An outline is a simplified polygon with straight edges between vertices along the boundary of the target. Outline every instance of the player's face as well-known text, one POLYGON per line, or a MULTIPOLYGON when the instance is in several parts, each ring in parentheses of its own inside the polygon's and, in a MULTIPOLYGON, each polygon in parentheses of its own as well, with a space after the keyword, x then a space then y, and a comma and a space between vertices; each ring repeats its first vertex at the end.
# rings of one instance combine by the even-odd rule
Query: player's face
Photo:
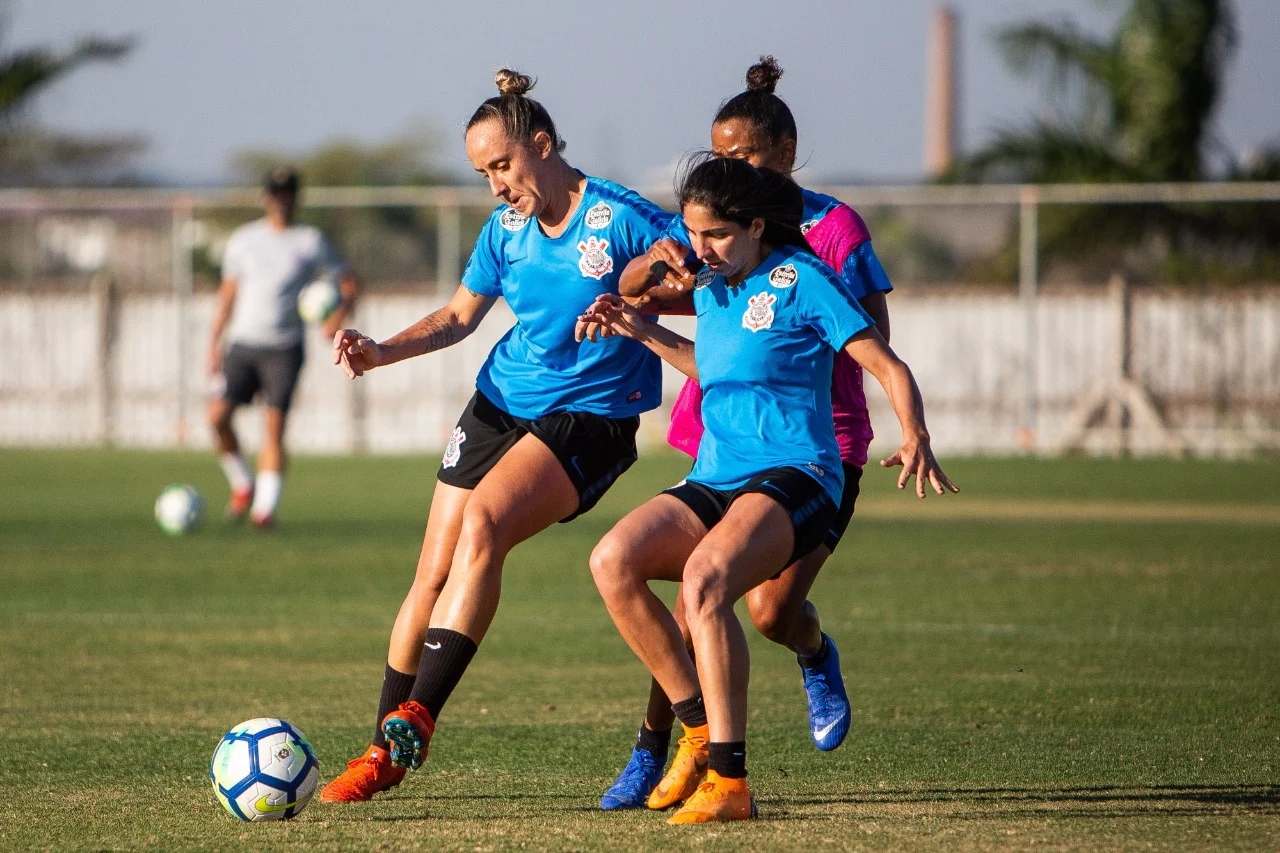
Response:
POLYGON ((466 153, 477 172, 486 178, 493 196, 505 202, 522 215, 529 218, 537 216, 546 206, 547 167, 550 145, 540 145, 542 134, 535 135, 532 144, 524 144, 509 137, 497 119, 479 122, 466 133, 466 153))
POLYGON ((770 142, 754 123, 742 118, 734 118, 712 124, 711 145, 713 154, 718 157, 743 159, 755 168, 768 168, 789 176, 794 163, 795 145, 794 140, 785 140, 775 145, 770 142))
POLYGON ((297 201, 297 194, 287 191, 277 191, 264 194, 264 208, 269 215, 275 216, 287 223, 293 222, 297 201))
POLYGON ((689 236, 691 246, 696 256, 715 272, 725 277, 734 286, 761 261, 761 239, 764 229, 764 220, 756 218, 750 225, 745 227, 737 223, 720 219, 707 208, 699 204, 689 203, 683 208, 682 213, 689 236))

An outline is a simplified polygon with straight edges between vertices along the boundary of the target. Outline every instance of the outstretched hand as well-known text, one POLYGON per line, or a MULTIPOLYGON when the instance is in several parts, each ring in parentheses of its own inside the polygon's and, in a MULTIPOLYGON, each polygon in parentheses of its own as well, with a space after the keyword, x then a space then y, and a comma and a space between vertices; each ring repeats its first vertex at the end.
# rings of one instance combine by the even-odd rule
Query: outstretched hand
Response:
POLYGON ((617 294, 606 293, 598 295, 596 299, 578 318, 575 327, 575 340, 580 342, 585 338, 593 342, 600 338, 618 335, 634 339, 638 336, 647 321, 638 311, 617 294))
POLYGON ((381 364, 382 349, 374 340, 354 329, 345 328, 337 331, 334 336, 333 349, 333 363, 340 366, 349 379, 354 379, 381 364))
POLYGON ((887 468, 901 465, 903 469, 898 478, 898 489, 905 489, 912 477, 916 479, 916 495, 922 499, 926 497, 925 481, 929 481, 937 495, 944 495, 948 490, 956 494, 959 490, 943 471, 934 457, 927 438, 919 439, 905 439, 901 447, 891 456, 880 461, 880 466, 887 468))

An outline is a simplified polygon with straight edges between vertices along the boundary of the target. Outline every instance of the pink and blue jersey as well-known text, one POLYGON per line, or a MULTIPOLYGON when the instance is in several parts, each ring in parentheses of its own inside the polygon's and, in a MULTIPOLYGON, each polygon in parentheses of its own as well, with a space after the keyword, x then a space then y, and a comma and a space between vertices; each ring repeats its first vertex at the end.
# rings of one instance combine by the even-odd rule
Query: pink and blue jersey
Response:
MULTIPOLYGON (((875 254, 866 224, 853 209, 834 198, 803 189, 805 205, 801 229, 818 258, 837 274, 836 279, 847 298, 857 301, 875 293, 893 290, 887 274, 875 254)), ((873 433, 866 404, 861 367, 842 350, 836 354, 832 371, 831 396, 833 423, 842 461, 860 468, 865 465, 873 433)), ((696 458, 703 435, 702 392, 697 382, 688 380, 680 392, 672 411, 668 442, 674 447, 696 458)), ((688 236, 681 217, 677 216, 663 235, 687 244, 688 236)))

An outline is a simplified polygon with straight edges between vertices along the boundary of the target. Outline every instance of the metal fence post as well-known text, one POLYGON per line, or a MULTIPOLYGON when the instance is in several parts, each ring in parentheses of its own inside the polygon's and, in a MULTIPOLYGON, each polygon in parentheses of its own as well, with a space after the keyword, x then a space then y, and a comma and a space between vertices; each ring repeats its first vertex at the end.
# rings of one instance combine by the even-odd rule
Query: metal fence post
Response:
POLYGON ((447 294, 461 281, 460 259, 461 219, 460 201, 455 194, 449 193, 441 196, 437 206, 437 265, 436 274, 437 292, 447 294))
POLYGON ((1020 189, 1019 272, 1019 289, 1024 318, 1024 394, 1022 420, 1017 443, 1022 449, 1034 452, 1037 446, 1038 349, 1038 215, 1039 192, 1036 186, 1024 186, 1020 189))
POLYGON ((194 273, 189 243, 189 233, 193 209, 192 199, 184 194, 174 195, 172 202, 172 275, 178 325, 176 345, 177 371, 176 391, 177 395, 175 433, 177 446, 182 447, 187 443, 189 425, 187 417, 188 390, 188 373, 190 369, 191 349, 189 339, 190 307, 194 284, 194 273))

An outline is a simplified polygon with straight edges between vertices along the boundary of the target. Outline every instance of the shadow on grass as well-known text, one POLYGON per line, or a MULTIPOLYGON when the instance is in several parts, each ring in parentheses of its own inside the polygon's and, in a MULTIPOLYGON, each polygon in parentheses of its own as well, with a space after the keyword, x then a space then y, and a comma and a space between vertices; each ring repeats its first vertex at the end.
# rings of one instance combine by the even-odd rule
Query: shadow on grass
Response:
MULTIPOLYGON (((1107 786, 1052 789, 1012 788, 948 789, 944 788, 876 790, 836 796, 797 796, 760 799, 761 806, 779 809, 782 813, 768 816, 786 820, 823 820, 838 816, 806 813, 790 814, 788 808, 829 805, 876 806, 923 806, 954 805, 956 809, 948 817, 967 820, 1006 820, 1012 817, 1070 817, 1106 819, 1152 816, 1196 816, 1237 813, 1280 815, 1280 785, 1220 785, 1216 786, 1160 785, 1145 787, 1113 787, 1107 786)), ((879 817, 889 819, 901 814, 887 813, 881 815, 859 814, 864 819, 879 817)))

